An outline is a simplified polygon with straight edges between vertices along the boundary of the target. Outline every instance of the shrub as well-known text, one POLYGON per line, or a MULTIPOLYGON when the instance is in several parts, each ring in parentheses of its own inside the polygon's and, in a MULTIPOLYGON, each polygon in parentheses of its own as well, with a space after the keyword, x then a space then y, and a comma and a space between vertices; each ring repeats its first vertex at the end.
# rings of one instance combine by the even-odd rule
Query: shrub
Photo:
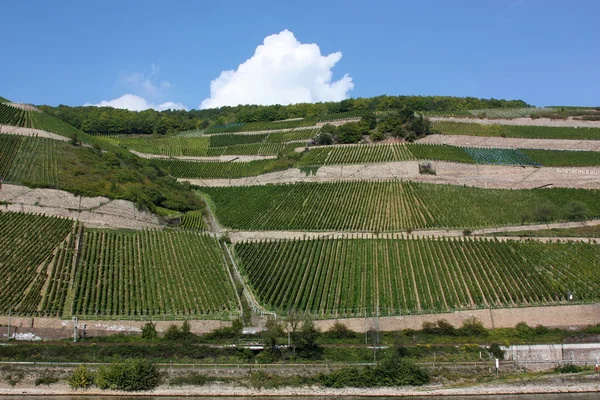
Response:
POLYGON ((426 334, 437 335, 452 336, 456 336, 457 332, 456 328, 446 320, 442 319, 435 322, 424 322, 422 325, 422 332, 426 334))
POLYGON ((324 336, 331 339, 353 339, 357 337, 357 333, 349 329, 343 324, 339 322, 335 322, 333 326, 329 330, 324 333, 324 336))
POLYGON ((474 317, 471 317, 463 322, 462 326, 459 330, 459 333, 464 336, 487 336, 489 332, 479 320, 474 317))
POLYGON ((335 388, 352 387, 383 387, 404 386, 408 385, 417 386, 429 383, 430 378, 425 370, 406 360, 393 356, 383 360, 381 364, 375 368, 367 367, 363 369, 353 368, 343 368, 328 374, 323 374, 319 375, 319 381, 323 386, 335 388))
POLYGON ((151 322, 147 322, 142 328, 141 338, 152 340, 158 338, 158 336, 155 325, 151 322))
POLYGON ((68 384, 71 389, 76 390, 82 389, 83 390, 87 389, 93 385, 94 381, 94 376, 92 372, 88 370, 84 365, 79 365, 68 378, 68 384))
POLYGON ((45 385, 50 386, 50 384, 56 383, 60 380, 58 378, 52 375, 44 375, 44 376, 36 378, 35 382, 35 386, 45 385))
POLYGON ((567 219, 574 221, 579 221, 587 219, 589 212, 587 208, 586 204, 576 201, 570 201, 566 206, 566 213, 567 219))
POLYGON ((151 390, 158 386, 160 379, 160 373, 154 364, 147 360, 143 359, 129 359, 124 362, 101 367, 97 373, 96 384, 100 389, 105 389, 129 391, 151 390))
POLYGON ((557 373, 577 373, 581 372, 585 369, 584 368, 573 364, 568 363, 560 366, 556 366, 554 370, 557 373))
POLYGON ((3 370, 3 377, 6 382, 12 387, 16 386, 24 377, 24 374, 22 370, 11 366, 7 366, 9 367, 3 367, 2 372, 3 370))
POLYGON ((490 354, 495 358, 502 360, 504 359, 505 351, 501 349, 499 344, 495 343, 492 343, 487 349, 490 354))

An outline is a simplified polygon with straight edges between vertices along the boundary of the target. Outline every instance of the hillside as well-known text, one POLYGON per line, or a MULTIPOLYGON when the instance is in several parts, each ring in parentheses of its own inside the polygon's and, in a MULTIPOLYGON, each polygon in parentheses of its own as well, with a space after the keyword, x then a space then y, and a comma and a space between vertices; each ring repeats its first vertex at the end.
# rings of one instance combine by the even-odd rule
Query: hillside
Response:
POLYGON ((415 313, 446 313, 461 310, 563 305, 569 292, 581 303, 599 301, 600 283, 593 272, 600 254, 598 240, 576 236, 578 231, 593 230, 600 220, 600 129, 594 120, 543 118, 558 111, 532 108, 520 101, 402 96, 383 96, 330 103, 264 107, 254 106, 224 107, 218 110, 139 112, 90 107, 0 105, 0 174, 4 182, 4 207, 0 207, 0 251, 5 260, 0 267, 16 290, 0 298, 0 313, 68 318, 74 314, 89 319, 161 317, 165 319, 231 319, 243 314, 246 322, 271 313, 306 312, 318 318, 393 316, 415 313), (550 226, 569 230, 572 242, 536 237, 530 242, 504 238, 490 240, 476 236, 496 231, 498 235, 520 230, 542 232, 550 226), (162 220, 137 208, 167 217, 162 220), (31 188, 52 188, 47 193, 31 188))

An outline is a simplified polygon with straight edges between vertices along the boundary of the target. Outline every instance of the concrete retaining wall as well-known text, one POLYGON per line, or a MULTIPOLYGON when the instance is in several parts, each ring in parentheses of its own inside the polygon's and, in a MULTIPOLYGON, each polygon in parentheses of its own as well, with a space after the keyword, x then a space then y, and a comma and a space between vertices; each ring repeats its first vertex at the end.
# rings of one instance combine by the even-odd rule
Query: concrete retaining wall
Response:
POLYGON ((600 343, 588 343, 584 344, 562 344, 540 345, 516 345, 508 347, 502 347, 505 352, 505 360, 521 362, 532 361, 565 362, 596 362, 600 357, 600 343))

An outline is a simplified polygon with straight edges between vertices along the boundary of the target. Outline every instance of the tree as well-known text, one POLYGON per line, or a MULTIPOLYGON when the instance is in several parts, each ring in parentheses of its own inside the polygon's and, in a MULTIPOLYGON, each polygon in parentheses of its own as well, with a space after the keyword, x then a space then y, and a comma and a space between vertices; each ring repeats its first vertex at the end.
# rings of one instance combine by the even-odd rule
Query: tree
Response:
POLYGON ((373 112, 369 112, 362 116, 360 123, 364 126, 365 130, 372 130, 376 128, 377 124, 377 120, 375 115, 373 112))
POLYGON ((142 328, 142 333, 141 335, 143 339, 147 339, 152 340, 158 338, 158 336, 155 325, 151 322, 147 322, 142 328))
POLYGON ((330 145, 333 143, 334 139, 333 135, 327 132, 320 132, 314 139, 316 144, 319 145, 330 145))
POLYGON ((350 122, 340 126, 337 129, 337 140, 341 143, 356 143, 360 141, 362 137, 363 131, 364 133, 364 128, 357 123, 350 122))
POLYGON ((337 128, 333 125, 328 123, 324 125, 323 126, 319 132, 322 133, 327 133, 333 136, 335 136, 337 132, 337 128))
POLYGON ((398 117, 394 115, 390 115, 381 122, 379 123, 377 128, 378 132, 385 136, 401 137, 401 138, 405 137, 407 133, 405 128, 404 128, 402 120, 398 117))
POLYGON ((277 346, 278 339, 285 335, 282 326, 273 318, 269 318, 265 325, 266 330, 263 332, 263 336, 266 342, 265 344, 271 356, 279 356, 280 354, 279 348, 277 346))
POLYGON ((311 317, 308 314, 304 319, 301 327, 297 333, 296 331, 294 340, 296 347, 296 354, 301 357, 307 359, 319 359, 322 357, 323 351, 322 347, 317 342, 320 332, 316 327, 311 317))

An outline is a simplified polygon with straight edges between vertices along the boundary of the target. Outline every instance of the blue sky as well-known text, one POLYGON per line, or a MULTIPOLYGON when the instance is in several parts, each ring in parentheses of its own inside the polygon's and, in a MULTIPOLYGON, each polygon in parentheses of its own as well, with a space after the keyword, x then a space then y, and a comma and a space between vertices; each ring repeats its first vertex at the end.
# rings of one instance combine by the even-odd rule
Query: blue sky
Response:
POLYGON ((0 64, 0 95, 14 101, 54 105, 99 104, 121 98, 123 103, 144 101, 136 107, 179 105, 189 109, 230 103, 311 101, 381 95, 448 95, 521 99, 536 105, 600 105, 600 0, 557 1, 553 0, 359 1, 213 0, 199 1, 34 1, 3 1, 3 37, 0 64), (260 57, 253 57, 256 49, 269 35, 275 35, 260 57), (214 89, 211 94, 211 82, 221 76, 214 89), (220 76, 226 70, 236 71, 232 75, 220 76))

